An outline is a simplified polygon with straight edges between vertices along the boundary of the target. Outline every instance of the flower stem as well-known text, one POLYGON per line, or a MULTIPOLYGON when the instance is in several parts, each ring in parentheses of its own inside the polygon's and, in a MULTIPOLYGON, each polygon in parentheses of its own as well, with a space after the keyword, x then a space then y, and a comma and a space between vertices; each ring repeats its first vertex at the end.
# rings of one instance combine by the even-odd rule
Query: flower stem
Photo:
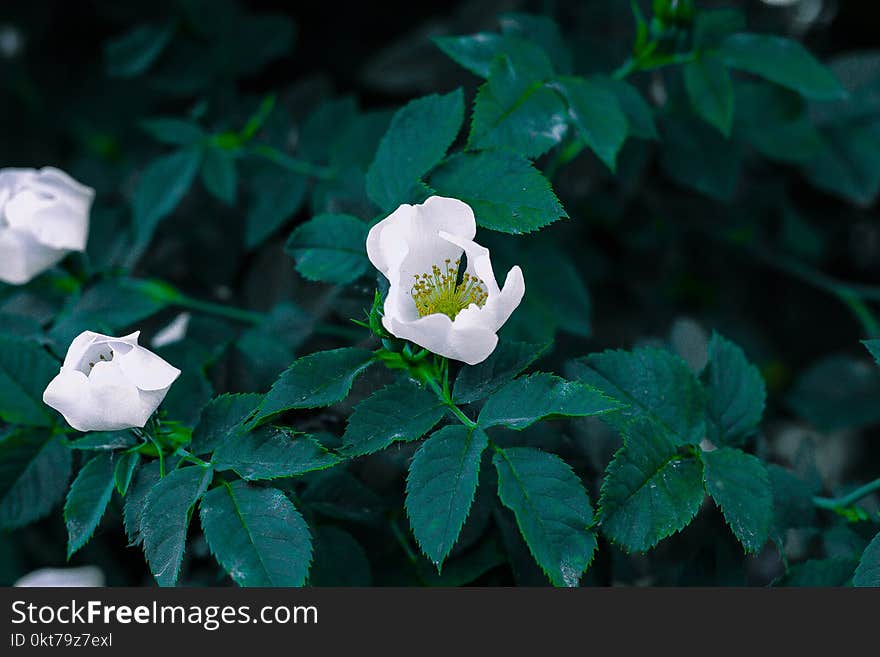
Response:
POLYGON ((265 315, 262 313, 239 308, 223 304, 199 300, 181 294, 180 298, 175 301, 175 305, 213 315, 223 317, 237 321, 247 323, 259 324, 265 319, 265 315))
MULTIPOLYGON (((442 389, 434 378, 427 376, 424 379, 440 399, 461 422, 470 429, 478 427, 477 423, 472 420, 454 403, 448 390, 448 381, 442 389)), ((445 367, 448 368, 448 361, 444 358, 445 367)))
POLYGON ((851 506, 861 499, 875 492, 880 491, 880 477, 845 495, 837 498, 815 497, 813 499, 814 504, 819 508, 834 510, 842 509, 851 506))

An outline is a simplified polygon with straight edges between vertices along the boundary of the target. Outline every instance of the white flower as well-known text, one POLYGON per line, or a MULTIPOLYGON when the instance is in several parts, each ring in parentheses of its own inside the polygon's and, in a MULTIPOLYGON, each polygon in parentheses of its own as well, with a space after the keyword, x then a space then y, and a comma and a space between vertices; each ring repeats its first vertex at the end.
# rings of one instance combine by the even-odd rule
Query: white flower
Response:
POLYGON ((150 343, 150 346, 157 349, 180 341, 185 338, 191 318, 191 313, 187 312, 181 312, 170 323, 156 333, 150 343))
POLYGON ((88 236, 90 208, 95 194, 94 190, 77 182, 65 173, 55 168, 47 167, 39 170, 10 168, 0 169, 0 281, 13 284, 23 284, 61 260, 71 251, 84 251, 88 236))
POLYGON ((102 570, 94 566, 82 566, 84 567, 60 568, 42 568, 28 573, 15 582, 12 586, 19 587, 61 587, 65 588, 76 587, 105 587, 105 577, 102 570))
POLYGON ((384 306, 383 326, 393 335, 408 340, 437 354, 473 365, 486 359, 497 346, 497 332, 521 301, 525 287, 522 271, 515 265, 508 273, 503 288, 499 289, 493 271, 488 250, 473 241, 476 233, 475 216, 469 205, 457 199, 433 196, 420 205, 404 204, 370 230, 366 243, 369 260, 389 279, 390 286, 384 306), (467 270, 459 277, 458 269, 462 253, 466 254, 467 270))
POLYGON ((43 394, 43 401, 63 415, 71 427, 80 431, 117 430, 143 426, 165 397, 171 385, 181 372, 150 351, 137 345, 139 332, 119 338, 86 331, 72 341, 59 374, 50 382, 43 394))

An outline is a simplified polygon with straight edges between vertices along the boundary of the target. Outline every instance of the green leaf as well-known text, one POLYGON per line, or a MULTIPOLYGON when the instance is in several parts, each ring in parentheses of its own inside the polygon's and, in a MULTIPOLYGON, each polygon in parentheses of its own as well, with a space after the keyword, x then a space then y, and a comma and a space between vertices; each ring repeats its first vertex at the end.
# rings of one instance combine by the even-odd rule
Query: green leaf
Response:
POLYGON ((460 154, 450 157, 431 177, 431 185, 439 194, 463 200, 473 208, 479 226, 503 232, 517 234, 531 232, 568 216, 555 196, 547 179, 527 160, 514 154, 496 151, 487 151, 474 154, 460 154))
POLYGON ((774 586, 803 587, 835 587, 848 586, 853 579, 853 573, 856 567, 856 560, 845 558, 836 557, 824 559, 813 559, 792 566, 785 576, 774 582, 774 586))
MULTIPOLYGON (((141 466, 136 471, 125 498, 123 513, 124 528, 130 545, 137 545, 142 543, 143 539, 141 532, 141 520, 146 499, 151 490, 160 480, 160 463, 157 459, 141 466)), ((176 461, 174 460, 166 459, 166 469, 171 469, 176 461)))
POLYGON ((863 340, 862 343, 873 357, 879 366, 880 364, 880 339, 873 339, 871 340, 863 340))
POLYGON ((323 101, 304 119, 297 143, 297 155, 311 162, 325 162, 329 160, 334 142, 340 137, 340 126, 350 126, 357 118, 358 113, 357 100, 351 96, 326 100, 323 101))
POLYGON ((628 122, 615 94, 599 81, 573 77, 566 77, 559 80, 556 87, 567 101, 569 115, 580 136, 611 171, 615 171, 617 155, 627 136, 628 130, 628 122))
POLYGON ((481 87, 475 100, 471 129, 468 141, 468 149, 503 149, 532 158, 540 156, 561 141, 567 130, 566 108, 556 93, 543 84, 553 75, 552 66, 543 51, 529 43, 523 43, 498 55, 492 65, 488 81, 481 87))
POLYGON ((773 519, 773 497, 767 470, 759 459, 734 448, 724 447, 716 450, 700 452, 704 467, 704 478, 706 489, 720 508, 728 524, 747 552, 757 553, 767 540, 773 519))
POLYGON ((234 154, 228 150, 213 146, 209 146, 205 151, 201 171, 201 178, 205 187, 215 198, 228 205, 235 205, 237 186, 237 172, 234 154))
POLYGON ((367 193, 371 200, 384 210, 389 211, 396 209, 400 204, 414 201, 413 192, 423 176, 440 162, 457 135, 463 119, 464 103, 461 88, 446 95, 433 94, 412 101, 396 112, 386 133, 380 143, 374 159, 367 173, 367 193))
POLYGON ((473 366, 463 366, 455 380, 452 397, 458 403, 470 403, 485 398, 507 383, 537 360, 549 347, 549 343, 539 344, 502 340, 490 356, 482 362, 473 366))
POLYGON ((357 405, 348 420, 343 437, 343 453, 349 457, 369 454, 383 449, 396 441, 410 441, 417 440, 434 427, 445 414, 445 407, 433 392, 411 381, 404 379, 378 391, 357 405))
POLYGON ((210 453, 218 446, 229 439, 245 431, 244 425, 246 420, 256 409, 262 400, 262 395, 249 393, 247 394, 227 394, 221 395, 210 401, 202 410, 200 419, 194 430, 190 450, 194 454, 198 455, 210 453))
POLYGON ((54 414, 42 401, 43 391, 54 376, 58 374, 60 365, 35 341, 0 334, 0 419, 10 423, 34 426, 51 426, 54 414))
POLYGON ((433 37, 434 43, 448 56, 463 67, 480 77, 485 78, 489 77, 492 62, 504 43, 504 38, 499 34, 487 32, 482 32, 471 35, 443 37, 433 37))
POLYGON ((303 175, 273 167, 262 172, 250 181, 250 188, 254 190, 253 198, 246 217, 245 244, 248 249, 254 249, 277 230, 300 209, 305 199, 308 188, 307 180, 303 175))
POLYGON ((298 226, 290 236, 285 247, 285 252, 296 260, 297 271, 309 280, 345 285, 354 281, 368 270, 370 263, 366 256, 367 225, 359 219, 350 215, 338 214, 321 214, 298 226))
POLYGON ((816 186, 860 206, 866 207, 872 204, 880 193, 880 128, 873 125, 846 124, 830 126, 821 131, 823 145, 814 157, 803 165, 802 170, 809 181, 816 186))
POLYGON ((139 453, 135 452, 121 454, 116 464, 114 471, 114 481, 115 487, 120 496, 125 496, 131 484, 136 469, 140 462, 141 457, 139 453))
POLYGON ((202 159, 202 150, 198 148, 187 148, 154 160, 141 174, 131 200, 136 239, 138 245, 146 245, 150 240, 159 222, 175 210, 189 190, 202 159))
POLYGON ((499 20, 503 34, 507 37, 505 41, 509 44, 515 37, 518 41, 524 39, 539 46, 550 60, 557 71, 564 73, 570 72, 572 65, 572 55, 556 21, 546 16, 517 12, 509 12, 500 15, 499 20))
POLYGON ((156 140, 164 144, 185 146, 194 144, 201 141, 206 137, 205 133, 199 125, 191 121, 173 118, 162 117, 144 120, 139 123, 140 127, 156 140))
POLYGON ((174 470, 158 481, 150 490, 145 499, 140 521, 140 533, 146 558, 152 574, 160 586, 174 586, 177 581, 185 548, 187 531, 193 507, 204 494, 213 477, 212 469, 199 466, 192 466, 174 470))
POLYGON ((792 472, 775 464, 768 464, 766 467, 769 478, 772 493, 774 518, 772 532, 777 540, 784 536, 788 529, 814 526, 816 522, 816 508, 813 501, 815 490, 792 472))
POLYGON ((71 485, 64 507, 64 516, 69 538, 67 550, 68 559, 89 541, 103 516, 113 492, 115 481, 115 466, 112 453, 106 452, 95 456, 84 465, 71 485))
POLYGON ((275 416, 288 410, 328 406, 346 397, 356 377, 373 363, 374 355, 368 350, 357 348, 342 348, 312 353, 297 360, 281 375, 266 395, 250 426, 261 424, 275 416))
POLYGON ((315 533, 315 556, 309 575, 309 585, 320 587, 339 587, 372 586, 372 579, 370 563, 364 549, 352 535, 337 527, 328 525, 318 527, 315 533))
POLYGON ((70 477, 72 462, 70 450, 66 447, 60 437, 48 438, 42 431, 30 429, 19 429, 0 439, 0 528, 15 529, 46 516, 63 497, 70 477))
POLYGON ((679 454, 677 442, 664 428, 642 417, 631 422, 624 430, 624 444, 607 467, 599 502, 601 522, 604 533, 614 542, 628 551, 645 552, 662 540, 687 526, 698 511, 705 495, 703 484, 701 463, 692 457, 679 454))
POLYGON ((129 430, 121 430, 123 431, 103 432, 89 432, 81 438, 73 440, 68 443, 68 447, 72 449, 96 451, 125 449, 137 445, 139 441, 129 430))
POLYGON ((597 543, 592 527, 594 523, 593 510, 588 496, 580 480, 566 463, 557 456, 530 447, 517 447, 497 450, 492 460, 498 473, 498 494, 502 503, 514 512, 520 531, 536 561, 555 586, 578 586, 580 578, 590 565, 597 543))
POLYGON ((619 410, 623 407, 620 403, 607 397, 598 390, 582 383, 569 381, 548 373, 540 372, 511 381, 488 398, 479 415, 478 422, 483 429, 503 425, 516 430, 521 430, 542 419, 562 416, 571 417, 583 417, 601 415, 619 410))
POLYGON ((721 132, 725 137, 729 137, 733 121, 734 103, 734 96, 731 78, 720 58, 705 53, 696 60, 685 65, 683 70, 686 91, 696 113, 721 132))
POLYGON ((173 36, 176 28, 174 23, 143 24, 130 30, 123 35, 108 42, 104 50, 104 56, 108 75, 112 77, 129 78, 135 77, 145 72, 152 65, 165 49, 173 36))
POLYGON ((629 418, 646 417, 664 427, 678 443, 698 444, 705 435, 705 420, 704 416, 705 394, 696 378, 683 360, 668 351, 651 348, 639 348, 631 352, 610 350, 572 361, 568 369, 570 377, 599 389, 608 396, 628 406, 619 413, 602 418, 619 427, 629 418))
POLYGON ((741 10, 733 8, 721 8, 711 10, 701 9, 697 14, 694 21, 694 45, 696 49, 712 48, 718 45, 724 38, 733 33, 743 31, 746 27, 746 21, 745 16, 741 10))
POLYGON ((231 436, 218 446, 213 455, 212 462, 217 470, 233 470, 245 480, 257 480, 300 475, 307 472, 329 468, 341 460, 329 452, 312 437, 283 427, 262 426, 251 432, 231 436))
POLYGON ((866 548, 855 571, 853 578, 853 584, 858 587, 880 587, 880 533, 878 533, 866 548))
POLYGON ((636 87, 622 80, 618 80, 605 76, 592 76, 589 81, 602 86, 615 95, 619 105, 626 117, 628 125, 628 134, 636 138, 657 140, 658 136, 654 120, 654 112, 650 105, 646 102, 641 93, 636 87))
POLYGON ((312 556, 311 538, 308 527, 299 512, 281 491, 270 488, 260 488, 242 481, 236 481, 210 490, 202 500, 200 514, 204 534, 212 553, 235 582, 241 586, 302 586, 305 582, 312 556))
POLYGON ((405 506, 415 538, 422 550, 439 569, 457 541, 472 504, 479 480, 481 456, 488 444, 488 436, 480 429, 472 430, 462 425, 449 425, 432 434, 414 455, 407 478, 405 506))
POLYGON ((700 376, 707 395, 706 407, 707 415, 707 437, 716 444, 739 445, 756 429, 762 417, 766 398, 765 384, 759 370, 747 360, 741 348, 714 332, 708 347, 708 362, 700 376))
POLYGON ((847 93, 831 72, 811 55, 799 42, 784 37, 762 34, 742 32, 728 36, 721 44, 719 54, 727 66, 749 72, 796 91, 809 98, 816 100, 832 100, 844 98, 847 93))

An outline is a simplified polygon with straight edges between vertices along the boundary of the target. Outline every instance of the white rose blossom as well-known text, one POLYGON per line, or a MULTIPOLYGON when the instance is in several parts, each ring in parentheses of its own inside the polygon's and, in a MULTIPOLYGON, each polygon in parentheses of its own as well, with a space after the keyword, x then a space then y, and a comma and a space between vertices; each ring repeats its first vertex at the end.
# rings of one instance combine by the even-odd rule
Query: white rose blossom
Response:
POLYGON ((370 262, 389 279, 390 286, 384 305, 383 325, 394 336, 408 340, 439 355, 473 365, 485 360, 496 347, 498 331, 521 301, 525 288, 522 270, 516 265, 508 272, 503 288, 499 288, 494 275, 488 249, 474 242, 476 223, 471 207, 458 199, 433 196, 420 205, 404 204, 369 230, 366 246, 370 262), (463 252, 466 256, 467 270, 460 277, 458 270, 463 252))
POLYGON ((172 384, 182 372, 150 351, 138 345, 139 332, 119 338, 86 331, 72 341, 59 374, 49 383, 43 395, 43 402, 60 412, 71 426, 78 431, 118 430, 136 427, 142 428, 163 400, 172 384))
POLYGON ((6 168, 0 170, 0 281, 18 285, 26 283, 38 274, 56 264, 72 251, 84 251, 87 243, 90 210, 95 193, 93 189, 79 183, 62 171, 51 167, 40 169, 6 168))

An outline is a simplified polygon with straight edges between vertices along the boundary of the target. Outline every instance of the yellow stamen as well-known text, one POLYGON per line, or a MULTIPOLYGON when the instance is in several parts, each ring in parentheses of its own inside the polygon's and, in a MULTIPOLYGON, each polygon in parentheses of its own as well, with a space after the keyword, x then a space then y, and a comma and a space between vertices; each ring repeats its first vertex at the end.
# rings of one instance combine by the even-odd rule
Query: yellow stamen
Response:
POLYGON ((445 273, 437 265, 433 265, 430 273, 416 274, 411 293, 416 305, 420 317, 438 313, 442 313, 453 319, 464 309, 473 304, 482 307, 488 298, 486 286, 479 278, 468 273, 463 274, 461 282, 457 284, 460 260, 445 259, 445 273))

